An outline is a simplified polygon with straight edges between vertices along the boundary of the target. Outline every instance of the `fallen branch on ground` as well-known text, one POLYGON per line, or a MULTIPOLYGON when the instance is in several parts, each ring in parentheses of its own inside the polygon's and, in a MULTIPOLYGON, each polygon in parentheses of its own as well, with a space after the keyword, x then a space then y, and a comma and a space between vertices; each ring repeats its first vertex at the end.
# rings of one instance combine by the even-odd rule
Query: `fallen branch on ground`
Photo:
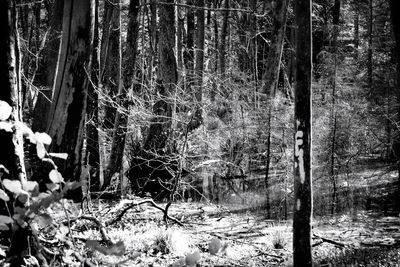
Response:
POLYGON ((117 222, 122 219, 122 218, 127 211, 132 208, 138 206, 145 204, 149 204, 157 209, 161 210, 164 214, 163 219, 167 224, 167 220, 170 220, 176 223, 181 226, 184 224, 177 219, 168 215, 168 208, 170 207, 171 203, 167 204, 165 209, 158 205, 151 199, 147 199, 142 201, 129 203, 124 209, 120 211, 118 215, 111 219, 105 222, 105 225, 108 226, 113 224, 117 222))
MULTIPOLYGON (((322 240, 322 242, 324 242, 332 244, 336 246, 344 248, 345 246, 346 248, 346 245, 337 241, 332 240, 327 238, 322 237, 314 233, 313 232, 313 236, 322 240)), ((314 246, 312 247, 320 245, 322 243, 318 243, 318 242, 312 245, 314 246)))

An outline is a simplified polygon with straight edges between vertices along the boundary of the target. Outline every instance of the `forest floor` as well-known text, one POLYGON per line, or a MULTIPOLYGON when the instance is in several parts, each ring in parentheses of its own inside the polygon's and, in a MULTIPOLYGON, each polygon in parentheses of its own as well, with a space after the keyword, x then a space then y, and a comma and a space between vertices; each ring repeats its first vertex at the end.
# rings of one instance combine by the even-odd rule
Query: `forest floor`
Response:
MULTIPOLYGON (((167 228, 164 219, 164 213, 148 203, 141 205, 131 205, 141 201, 141 199, 124 200, 119 203, 111 202, 95 201, 90 219, 71 220, 70 225, 74 238, 74 245, 58 247, 61 258, 68 266, 79 265, 76 254, 82 256, 79 260, 86 259, 100 266, 292 266, 292 222, 269 220, 261 212, 233 209, 208 203, 179 203, 171 205, 167 214, 184 223, 182 227, 170 220, 167 228), (88 240, 101 240, 105 235, 115 244, 108 247, 99 243, 84 242, 88 240), (106 226, 102 234, 98 230, 99 222, 106 226), (122 217, 120 211, 127 207, 130 207, 122 217), (210 249, 216 252, 211 254, 210 249)), ((313 225, 313 258, 316 266, 397 266, 400 262, 400 218, 396 216, 386 216, 372 212, 361 211, 356 214, 316 218, 313 225)), ((69 204, 70 218, 73 218, 72 204, 69 204)), ((57 248, 49 246, 50 251, 57 248)), ((165 203, 159 206, 165 208, 165 203)))

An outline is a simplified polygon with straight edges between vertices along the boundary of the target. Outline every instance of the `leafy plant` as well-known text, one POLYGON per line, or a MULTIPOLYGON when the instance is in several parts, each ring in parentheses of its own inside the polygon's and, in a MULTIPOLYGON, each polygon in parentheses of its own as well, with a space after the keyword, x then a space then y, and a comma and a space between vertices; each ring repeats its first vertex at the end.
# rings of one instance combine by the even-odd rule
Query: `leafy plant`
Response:
POLYGON ((283 232, 281 231, 276 231, 273 236, 272 240, 272 244, 275 249, 281 249, 285 248, 286 244, 286 241, 283 235, 283 232))

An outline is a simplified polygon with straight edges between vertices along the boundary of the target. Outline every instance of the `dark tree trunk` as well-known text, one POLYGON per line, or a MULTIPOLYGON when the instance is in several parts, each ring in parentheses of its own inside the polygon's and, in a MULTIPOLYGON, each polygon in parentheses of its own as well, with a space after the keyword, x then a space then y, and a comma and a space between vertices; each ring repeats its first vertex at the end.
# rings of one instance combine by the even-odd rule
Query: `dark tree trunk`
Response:
POLYGON ((367 61, 367 65, 368 85, 370 95, 372 94, 373 90, 373 0, 369 0, 369 12, 368 33, 368 44, 367 61))
MULTIPOLYGON (((194 71, 194 48, 195 26, 195 14, 193 8, 188 8, 186 13, 187 21, 186 41, 186 45, 183 56, 184 60, 185 68, 185 74, 186 78, 185 80, 185 84, 187 91, 191 96, 192 90, 194 71)), ((187 0, 187 5, 194 6, 194 1, 192 0, 187 0)))
POLYGON ((359 56, 359 26, 360 10, 359 12, 360 7, 359 0, 354 0, 353 7, 354 5, 354 59, 357 60, 358 60, 359 56))
POLYGON ((226 42, 228 30, 229 18, 229 12, 230 0, 225 0, 224 7, 223 16, 223 20, 222 25, 220 39, 221 37, 220 44, 218 52, 219 50, 219 62, 220 72, 221 76, 224 76, 226 72, 226 42))
POLYGON ((90 175, 91 179, 90 184, 91 189, 96 191, 100 189, 100 171, 99 167, 100 162, 99 143, 99 136, 98 132, 99 122, 99 114, 98 110, 99 106, 99 97, 97 91, 99 87, 99 79, 100 75, 99 70, 99 54, 100 50, 99 35, 99 0, 95 0, 95 4, 94 11, 95 9, 94 22, 94 32, 91 72, 91 81, 88 85, 87 110, 86 127, 87 143, 86 150, 85 165, 90 166, 90 175))
POLYGON ((266 69, 264 73, 264 79, 263 93, 270 97, 274 95, 278 82, 280 66, 282 54, 284 40, 286 27, 287 13, 289 0, 283 0, 277 2, 274 10, 273 11, 273 26, 271 42, 269 49, 268 57, 266 63, 266 69))
POLYGON ((294 266, 305 267, 312 266, 311 239, 312 198, 311 147, 312 142, 311 127, 311 89, 312 67, 312 46, 311 5, 311 0, 295 0, 295 15, 297 30, 296 61, 296 79, 295 102, 295 148, 294 159, 295 163, 294 174, 294 204, 293 227, 293 252, 294 266))
MULTIPOLYGON (((62 44, 55 85, 54 95, 48 123, 48 133, 52 138, 51 151, 58 152, 68 153, 68 159, 64 162, 59 162, 58 167, 66 180, 79 180, 81 172, 81 158, 83 142, 83 135, 84 123, 86 112, 87 91, 89 80, 87 75, 91 70, 91 61, 93 37, 93 15, 94 0, 66 0, 64 3, 64 11, 62 44)), ((79 199, 81 195, 77 190, 72 197, 79 199)))
POLYGON ((108 102, 111 100, 112 102, 116 101, 117 96, 119 89, 121 77, 121 18, 120 13, 121 7, 120 0, 110 0, 105 2, 104 9, 103 28, 103 32, 101 45, 100 64, 100 71, 102 87, 104 88, 103 93, 107 94, 109 101, 106 102, 104 106, 104 117, 103 126, 107 129, 113 129, 116 115, 116 109, 115 104, 108 102))
POLYGON ((159 25, 159 40, 158 44, 159 66, 159 71, 157 84, 158 94, 162 97, 153 105, 153 111, 155 116, 152 120, 147 138, 144 145, 144 149, 158 152, 161 150, 167 149, 169 136, 171 131, 172 113, 172 106, 169 99, 175 90, 175 88, 177 81, 177 68, 175 56, 173 50, 175 46, 175 29, 174 25, 175 19, 174 6, 169 4, 174 4, 174 0, 168 0, 166 5, 160 5, 159 10, 159 16, 160 20, 159 25))
POLYGON ((51 17, 50 20, 48 42, 44 49, 43 72, 40 83, 44 86, 44 89, 39 91, 33 113, 33 119, 32 130, 42 132, 46 131, 49 112, 50 111, 55 77, 57 69, 57 64, 59 56, 60 40, 62 24, 64 1, 60 0, 55 0, 52 7, 51 17))
MULTIPOLYGON (((397 14, 400 9, 400 1, 396 0, 390 0, 389 2, 390 6, 391 18, 395 40, 396 46, 396 50, 397 66, 396 70, 397 74, 397 102, 400 102, 400 16, 397 14)), ((400 162, 398 157, 397 161, 398 175, 398 195, 397 204, 399 208, 400 206, 400 162)), ((400 105, 398 105, 398 118, 397 118, 400 122, 400 105)), ((400 151, 396 151, 396 155, 400 155, 400 151)))
POLYGON ((331 122, 332 126, 331 151, 331 161, 330 176, 332 181, 332 185, 333 189, 332 197, 331 216, 336 212, 337 200, 337 182, 335 170, 335 159, 337 120, 336 108, 337 80, 337 43, 338 37, 340 30, 339 31, 340 8, 341 4, 340 0, 335 0, 334 7, 333 5, 332 12, 333 33, 332 40, 332 46, 334 61, 332 75, 331 77, 332 93, 331 122))
POLYGON ((139 14, 140 0, 131 0, 129 6, 129 12, 128 16, 129 18, 128 26, 126 47, 124 55, 124 73, 123 77, 124 81, 124 85, 120 87, 118 95, 118 104, 122 106, 123 110, 117 112, 116 116, 111 149, 109 160, 105 174, 103 188, 106 188, 110 183, 112 176, 117 172, 121 172, 125 145, 128 122, 129 105, 128 104, 127 93, 130 88, 139 86, 138 84, 134 84, 134 75, 137 52, 137 43, 139 31, 139 14))
POLYGON ((197 1, 197 6, 200 8, 196 10, 197 22, 196 48, 196 54, 195 59, 196 61, 194 75, 195 73, 195 93, 194 91, 195 108, 194 115, 188 127, 188 131, 192 131, 200 126, 202 122, 202 105, 203 83, 204 57, 205 19, 204 9, 204 0, 197 1))

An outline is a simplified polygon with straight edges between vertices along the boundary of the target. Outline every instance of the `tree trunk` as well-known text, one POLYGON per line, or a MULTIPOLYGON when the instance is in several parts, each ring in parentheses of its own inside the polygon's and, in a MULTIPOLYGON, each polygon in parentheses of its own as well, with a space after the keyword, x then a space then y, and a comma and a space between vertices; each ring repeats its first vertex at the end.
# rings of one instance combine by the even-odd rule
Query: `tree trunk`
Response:
POLYGON ((353 7, 354 5, 354 58, 357 62, 359 58, 359 21, 360 13, 359 8, 360 10, 359 0, 354 0, 353 7))
POLYGON ((225 75, 226 71, 226 42, 228 29, 229 17, 229 12, 230 0, 225 0, 224 4, 223 19, 221 31, 221 38, 219 50, 219 61, 220 73, 222 77, 225 75))
MULTIPOLYGON (((186 77, 185 82, 186 92, 191 95, 192 94, 192 90, 194 71, 194 47, 195 25, 195 16, 194 12, 192 8, 188 8, 186 14, 187 20, 186 43, 186 47, 183 55, 184 59, 185 69, 185 75, 186 77)), ((194 6, 194 1, 192 0, 187 0, 187 5, 194 6)))
POLYGON ((159 64, 159 71, 157 85, 158 94, 162 97, 153 105, 153 111, 156 116, 152 119, 148 135, 144 145, 144 149, 159 152, 165 149, 169 152, 168 143, 169 137, 170 137, 172 117, 172 106, 169 99, 175 90, 175 88, 177 81, 177 67, 174 52, 175 42, 174 11, 173 0, 168 0, 165 5, 160 5, 159 10, 159 40, 158 44, 159 64))
MULTIPOLYGON (((137 53, 137 43, 139 31, 139 14, 140 0, 131 0, 129 6, 129 11, 128 16, 129 18, 127 36, 127 44, 124 55, 125 62, 124 63, 124 85, 120 87, 118 94, 118 104, 124 109, 117 112, 114 127, 113 137, 110 155, 104 179, 103 189, 109 185, 112 177, 116 172, 120 172, 122 166, 128 121, 128 116, 129 108, 127 96, 128 91, 134 82, 134 75, 137 53)), ((134 87, 139 86, 138 84, 133 84, 134 87)))
MULTIPOLYGON (((397 66, 396 70, 397 74, 397 102, 399 102, 400 100, 400 18, 397 13, 400 8, 400 2, 397 0, 390 0, 389 2, 390 6, 391 18, 395 40, 396 46, 396 50, 397 66)), ((399 208, 400 205, 400 162, 398 158, 397 160, 398 176, 398 191, 397 196, 398 194, 397 204, 399 208)), ((398 119, 400 122, 400 105, 398 105, 398 119)), ((396 155, 400 155, 400 151, 397 151, 396 155)))
MULTIPOLYGON (((214 65, 214 73, 218 73, 219 52, 219 40, 218 27, 218 23, 217 12, 214 11, 213 17, 214 37, 214 48, 215 52, 214 65)), ((215 97, 217 92, 217 87, 218 89, 216 75, 214 75, 212 79, 213 82, 212 87, 210 94, 210 99, 213 103, 215 101, 215 97)), ((213 2, 215 10, 217 7, 218 9, 218 0, 214 0, 213 2)))
POLYGON ((197 22, 196 48, 196 55, 195 59, 196 61, 194 75, 195 73, 195 93, 194 91, 195 108, 194 115, 188 127, 188 131, 192 131, 200 126, 202 122, 202 107, 203 81, 204 59, 204 51, 205 29, 205 23, 204 4, 204 0, 197 1, 197 6, 200 8, 196 10, 197 22))
POLYGON ((95 0, 94 28, 93 49, 92 56, 91 75, 91 81, 88 86, 86 130, 87 140, 85 161, 85 165, 90 166, 90 175, 91 179, 90 184, 90 189, 96 191, 100 189, 100 173, 99 166, 100 162, 99 141, 98 126, 99 128, 99 114, 98 110, 99 106, 99 97, 97 91, 99 87, 99 54, 100 50, 99 37, 99 0, 95 0))
POLYGON ((103 32, 101 45, 100 64, 100 74, 102 86, 105 90, 102 91, 108 96, 108 100, 105 104, 104 113, 104 119, 103 126, 107 129, 113 129, 116 115, 116 109, 114 101, 116 100, 120 85, 121 75, 121 15, 120 11, 121 9, 120 0, 111 0, 109 1, 105 1, 104 9, 103 28, 103 32))
MULTIPOLYGON (((0 1, 0 41, 0 101, 5 102, 13 108, 10 117, 4 119, 12 123, 22 122, 21 97, 20 57, 18 38, 15 1, 9 0, 0 1)), ((15 126, 12 132, 8 132, 0 128, 1 151, 0 156, 0 164, 8 170, 8 174, 4 173, 1 169, 2 179, 5 178, 25 182, 26 178, 24 162, 23 140, 22 133, 18 130, 15 126)), ((24 229, 18 224, 13 224, 12 235, 8 237, 12 241, 8 251, 8 257, 11 258, 10 266, 22 266, 24 256, 31 252, 37 258, 37 253, 35 244, 31 244, 31 250, 28 239, 31 235, 28 226, 24 229)), ((1 204, 1 215, 10 216, 9 212, 13 213, 12 209, 13 203, 6 203, 8 212, 4 213, 5 211, 4 204, 1 204)), ((47 266, 46 262, 42 262, 42 266, 47 266)), ((2 232, 2 237, 5 238, 5 232, 2 232)), ((5 104, 1 103, 4 108, 5 104)))
POLYGON ((32 130, 35 131, 42 132, 46 131, 49 112, 51 107, 55 77, 57 69, 57 62, 59 57, 60 41, 62 26, 63 11, 64 5, 64 1, 60 0, 55 0, 52 7, 50 23, 48 42, 44 51, 44 58, 43 62, 45 74, 43 74, 41 83, 44 87, 44 89, 39 91, 36 102, 33 114, 33 119, 32 130))
POLYGON ((275 7, 273 11, 273 26, 271 42, 269 49, 268 57, 266 63, 266 68, 263 79, 264 80, 263 93, 270 97, 274 94, 278 81, 279 76, 280 64, 281 59, 285 34, 288 6, 289 0, 284 0, 280 1, 277 1, 275 7))
MULTIPOLYGON (((58 71, 57 73, 53 100, 48 123, 48 132, 53 141, 50 149, 55 152, 59 152, 68 153, 68 159, 64 162, 57 164, 65 179, 68 180, 78 180, 81 173, 81 155, 83 143, 83 135, 84 121, 86 112, 87 90, 89 81, 87 73, 90 73, 91 67, 90 61, 92 55, 94 4, 94 0, 65 0, 64 5, 63 32, 58 71)), ((81 198, 79 191, 73 193, 73 198, 81 198)))
POLYGON ((373 89, 373 0, 369 0, 369 12, 368 33, 368 42, 367 65, 368 71, 367 69, 368 77, 368 82, 369 92, 371 96, 373 89))
POLYGON ((294 174, 294 204, 293 227, 293 251, 294 267, 299 266, 303 267, 312 266, 311 239, 312 198, 312 175, 311 168, 312 164, 311 159, 312 135, 311 124, 311 97, 312 57, 311 0, 297 0, 295 3, 295 15, 297 30, 296 61, 296 79, 295 102, 295 148, 294 159, 295 163, 294 174))
POLYGON ((333 36, 332 44, 334 61, 333 70, 331 78, 332 92, 332 98, 331 117, 332 127, 331 150, 331 163, 330 176, 332 181, 333 191, 332 197, 331 216, 336 212, 337 200, 337 181, 335 171, 335 161, 336 137, 337 119, 336 108, 337 74, 337 41, 339 33, 340 6, 341 5, 340 0, 336 0, 332 9, 333 36))

